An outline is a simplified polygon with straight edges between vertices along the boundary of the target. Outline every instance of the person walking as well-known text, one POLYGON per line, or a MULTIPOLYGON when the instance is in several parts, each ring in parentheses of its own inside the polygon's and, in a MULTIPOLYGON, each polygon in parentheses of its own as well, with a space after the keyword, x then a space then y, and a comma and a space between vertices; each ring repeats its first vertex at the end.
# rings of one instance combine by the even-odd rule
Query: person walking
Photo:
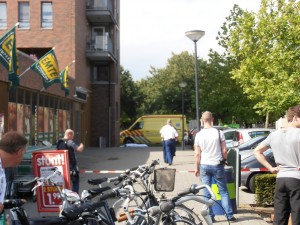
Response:
POLYGON ((176 130, 172 125, 172 123, 171 119, 167 119, 167 124, 162 127, 160 131, 161 137, 162 137, 163 147, 163 154, 164 162, 169 165, 172 165, 173 163, 173 158, 175 155, 176 143, 178 136, 178 134, 176 130))
POLYGON ((70 173, 70 177, 72 182, 72 191, 79 193, 79 169, 78 169, 76 153, 77 152, 81 153, 84 149, 84 145, 81 142, 79 146, 73 141, 74 137, 74 131, 68 128, 65 132, 64 137, 63 139, 58 141, 57 145, 57 149, 66 150, 68 150, 69 162, 70 173))
POLYGON ((3 206, 5 196, 6 188, 6 178, 4 169, 7 168, 15 167, 20 164, 23 159, 24 155, 26 151, 27 140, 25 136, 18 132, 14 131, 9 131, 3 135, 1 140, 0 143, 0 213, 3 211, 4 205, 3 206))
POLYGON ((286 113, 287 122, 288 122, 287 128, 277 130, 269 134, 269 136, 254 149, 254 154, 258 161, 268 169, 272 173, 276 174, 276 180, 274 198, 274 220, 273 224, 278 225, 287 225, 291 212, 292 225, 300 225, 300 221, 299 217, 300 213, 300 206, 299 202, 300 198, 300 129, 300 105, 296 105, 288 109, 286 113), (276 162, 278 166, 273 168, 264 156, 263 152, 270 148, 271 148, 276 162))
MULTIPOLYGON (((211 112, 207 111, 203 113, 201 118, 204 124, 204 128, 196 134, 194 145, 195 169, 195 175, 201 177, 202 184, 205 184, 211 187, 213 178, 216 182, 221 196, 221 202, 224 209, 226 213, 227 219, 232 222, 236 221, 236 218, 234 217, 225 178, 225 172, 224 168, 227 157, 227 151, 226 147, 225 138, 223 132, 216 129, 212 127, 213 121, 213 117, 211 112)), ((212 222, 216 222, 214 213, 212 207, 210 207, 210 214, 212 222)), ((204 188, 204 195, 209 198, 210 196, 209 192, 204 188)))

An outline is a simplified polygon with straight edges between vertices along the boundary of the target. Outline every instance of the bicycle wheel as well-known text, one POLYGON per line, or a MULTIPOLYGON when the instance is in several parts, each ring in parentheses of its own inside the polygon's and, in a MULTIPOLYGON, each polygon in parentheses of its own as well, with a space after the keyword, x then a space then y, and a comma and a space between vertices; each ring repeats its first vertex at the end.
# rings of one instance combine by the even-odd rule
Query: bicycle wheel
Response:
POLYGON ((107 220, 105 219, 98 220, 100 219, 95 216, 88 215, 82 216, 81 224, 86 225, 114 225, 107 220))
POLYGON ((173 210, 176 214, 176 215, 180 217, 180 218, 187 219, 198 225, 202 225, 203 224, 203 220, 200 218, 198 214, 191 209, 184 205, 176 205, 174 210, 173 210))
POLYGON ((173 216, 168 216, 162 220, 160 224, 163 225, 199 225, 193 222, 193 221, 186 218, 177 218, 173 216))
MULTIPOLYGON (((155 220, 154 222, 151 218, 149 219, 145 219, 147 218, 143 215, 139 215, 141 214, 137 215, 134 215, 134 219, 133 217, 134 223, 136 225, 148 225, 155 224, 155 220)), ((126 225, 130 225, 132 224, 128 221, 127 220, 126 225)))

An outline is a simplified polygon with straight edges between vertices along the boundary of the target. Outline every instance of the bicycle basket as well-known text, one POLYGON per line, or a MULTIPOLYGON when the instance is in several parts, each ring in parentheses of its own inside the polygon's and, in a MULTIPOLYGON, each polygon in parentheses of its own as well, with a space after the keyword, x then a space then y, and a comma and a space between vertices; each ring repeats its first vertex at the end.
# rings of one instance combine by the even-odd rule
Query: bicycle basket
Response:
POLYGON ((154 188, 156 191, 160 191, 171 192, 174 190, 175 179, 175 175, 176 169, 165 168, 161 168, 159 169, 155 169, 154 172, 154 188))

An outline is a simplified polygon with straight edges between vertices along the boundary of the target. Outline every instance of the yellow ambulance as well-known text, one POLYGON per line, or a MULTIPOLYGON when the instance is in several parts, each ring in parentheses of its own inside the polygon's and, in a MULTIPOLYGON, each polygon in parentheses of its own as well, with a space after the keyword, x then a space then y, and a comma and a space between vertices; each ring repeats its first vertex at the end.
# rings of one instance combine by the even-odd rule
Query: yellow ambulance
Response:
POLYGON ((170 119, 172 120, 172 124, 177 131, 179 136, 177 141, 182 142, 182 121, 184 121, 184 130, 187 130, 186 120, 185 115, 182 119, 182 115, 144 115, 136 120, 129 128, 125 130, 120 133, 120 144, 127 144, 131 143, 152 145, 155 144, 161 144, 162 140, 161 141, 160 130, 163 126, 167 124, 167 120, 170 119))

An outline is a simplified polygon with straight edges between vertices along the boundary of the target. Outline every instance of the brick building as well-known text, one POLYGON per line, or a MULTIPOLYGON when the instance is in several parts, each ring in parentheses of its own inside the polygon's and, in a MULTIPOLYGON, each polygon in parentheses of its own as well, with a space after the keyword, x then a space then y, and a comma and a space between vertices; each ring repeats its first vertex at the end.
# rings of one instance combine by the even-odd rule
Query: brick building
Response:
POLYGON ((43 80, 34 70, 29 70, 19 77, 20 84, 16 89, 12 88, 8 78, 8 70, 0 65, 0 126, 4 131, 13 130, 23 131, 32 144, 39 144, 39 140, 48 140, 53 143, 62 136, 65 129, 70 128, 75 131, 75 141, 84 142, 86 146, 118 146, 119 142, 120 86, 119 79, 120 57, 119 24, 119 0, 24 0, 20 1, 14 0, 1 0, 0 5, 0 38, 18 22, 16 29, 16 45, 18 50, 19 74, 21 74, 37 60, 53 48, 61 71, 75 59, 75 63, 69 68, 69 82, 70 92, 67 96, 58 82, 43 91, 43 80))

